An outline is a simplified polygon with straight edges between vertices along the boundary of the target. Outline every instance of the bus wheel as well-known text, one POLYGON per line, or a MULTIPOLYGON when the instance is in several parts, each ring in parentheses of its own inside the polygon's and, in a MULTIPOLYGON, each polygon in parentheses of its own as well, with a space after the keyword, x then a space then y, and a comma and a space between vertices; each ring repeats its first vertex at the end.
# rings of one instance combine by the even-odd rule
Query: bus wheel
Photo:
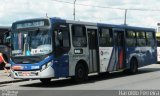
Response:
POLYGON ((81 83, 87 79, 88 77, 88 73, 85 67, 86 66, 82 66, 84 65, 80 63, 76 66, 75 72, 74 81, 77 83, 81 83))
POLYGON ((130 65, 130 69, 129 70, 131 74, 134 74, 138 72, 138 64, 137 60, 133 58, 134 59, 131 59, 130 65))
POLYGON ((44 78, 39 80, 44 84, 49 84, 51 82, 51 78, 44 78))

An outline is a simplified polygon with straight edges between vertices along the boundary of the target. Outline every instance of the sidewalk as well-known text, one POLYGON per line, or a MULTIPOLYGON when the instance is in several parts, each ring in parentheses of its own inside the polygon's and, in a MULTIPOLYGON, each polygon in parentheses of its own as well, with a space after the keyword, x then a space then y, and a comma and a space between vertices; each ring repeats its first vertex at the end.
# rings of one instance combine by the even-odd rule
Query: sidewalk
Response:
POLYGON ((9 78, 7 73, 4 73, 4 70, 0 70, 0 84, 11 83, 24 81, 28 81, 25 79, 14 79, 10 77, 9 78))

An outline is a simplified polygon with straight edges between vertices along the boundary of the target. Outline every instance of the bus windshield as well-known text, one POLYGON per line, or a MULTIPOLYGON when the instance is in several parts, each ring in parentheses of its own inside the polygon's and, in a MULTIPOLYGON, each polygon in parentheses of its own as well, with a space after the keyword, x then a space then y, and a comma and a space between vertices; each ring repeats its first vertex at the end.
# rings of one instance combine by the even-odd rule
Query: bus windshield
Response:
POLYGON ((28 56, 43 55, 50 53, 52 50, 51 34, 49 30, 41 30, 37 29, 39 30, 29 31, 18 31, 13 33, 12 38, 13 38, 12 41, 12 56, 28 56))

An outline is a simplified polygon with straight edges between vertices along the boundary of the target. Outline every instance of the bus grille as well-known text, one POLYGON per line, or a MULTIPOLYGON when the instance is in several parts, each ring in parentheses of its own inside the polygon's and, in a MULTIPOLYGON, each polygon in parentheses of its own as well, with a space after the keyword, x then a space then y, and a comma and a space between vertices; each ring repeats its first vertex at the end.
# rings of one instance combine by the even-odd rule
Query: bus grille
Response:
POLYGON ((41 56, 28 56, 30 57, 24 56, 26 57, 13 57, 12 60, 14 63, 19 64, 32 64, 37 63, 43 60, 44 58, 44 56, 39 57, 41 56))

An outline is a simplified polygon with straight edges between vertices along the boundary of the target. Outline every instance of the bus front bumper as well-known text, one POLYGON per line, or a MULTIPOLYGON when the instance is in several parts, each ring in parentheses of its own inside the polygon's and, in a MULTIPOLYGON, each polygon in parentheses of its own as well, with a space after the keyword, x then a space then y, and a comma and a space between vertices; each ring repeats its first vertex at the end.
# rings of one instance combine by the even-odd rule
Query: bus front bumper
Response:
POLYGON ((15 71, 11 70, 11 77, 17 79, 34 79, 49 78, 54 78, 55 77, 54 73, 55 73, 53 68, 51 66, 47 68, 42 71, 39 70, 35 71, 15 71))

